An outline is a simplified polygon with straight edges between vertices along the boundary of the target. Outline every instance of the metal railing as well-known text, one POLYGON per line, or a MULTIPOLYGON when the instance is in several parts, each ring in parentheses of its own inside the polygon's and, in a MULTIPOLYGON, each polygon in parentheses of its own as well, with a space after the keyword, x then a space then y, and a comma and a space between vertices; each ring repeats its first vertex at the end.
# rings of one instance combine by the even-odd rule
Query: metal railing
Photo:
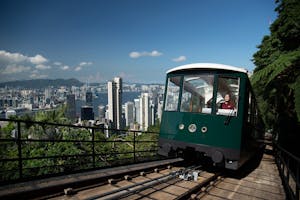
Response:
POLYGON ((274 146, 274 150, 275 160, 286 192, 287 196, 288 199, 299 200, 299 196, 300 184, 299 179, 300 181, 300 173, 299 175, 300 167, 300 159, 292 154, 281 147, 277 145, 272 145, 274 146))
POLYGON ((20 120, 4 119, 0 119, 0 185, 9 183, 46 177, 83 171, 141 162, 148 160, 158 160, 157 148, 158 133, 154 132, 144 132, 133 130, 120 130, 112 129, 96 126, 81 126, 20 120))

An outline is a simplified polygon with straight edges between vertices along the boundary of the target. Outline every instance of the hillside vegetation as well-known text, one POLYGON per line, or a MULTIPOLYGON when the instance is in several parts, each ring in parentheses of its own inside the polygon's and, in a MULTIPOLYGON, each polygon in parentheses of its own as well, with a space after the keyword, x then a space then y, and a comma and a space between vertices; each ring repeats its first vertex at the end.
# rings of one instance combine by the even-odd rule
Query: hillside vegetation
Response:
POLYGON ((299 156, 299 151, 300 117, 300 11, 300 0, 278 0, 276 10, 278 13, 278 17, 270 27, 270 35, 264 36, 261 43, 258 47, 259 50, 253 55, 253 60, 256 67, 252 77, 252 81, 259 105, 262 112, 265 123, 268 128, 273 130, 273 133, 278 140, 278 143, 286 149, 299 156))

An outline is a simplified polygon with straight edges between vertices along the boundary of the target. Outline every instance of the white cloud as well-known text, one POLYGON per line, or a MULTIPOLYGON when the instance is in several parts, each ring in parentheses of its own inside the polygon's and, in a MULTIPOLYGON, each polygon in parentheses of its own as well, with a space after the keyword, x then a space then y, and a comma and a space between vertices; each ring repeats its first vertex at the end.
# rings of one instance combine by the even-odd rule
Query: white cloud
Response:
POLYGON ((27 57, 19 53, 12 53, 1 50, 0 53, 0 61, 4 62, 13 63, 17 63, 22 62, 27 60, 27 57))
POLYGON ((47 66, 42 64, 39 64, 35 66, 35 68, 40 70, 51 69, 51 66, 47 66))
POLYGON ((152 57, 156 56, 154 57, 158 56, 161 56, 162 54, 162 53, 155 50, 153 51, 148 55, 150 56, 154 56, 152 57))
POLYGON ((49 75, 41 74, 34 73, 30 75, 30 78, 37 79, 47 78, 48 76, 49 75))
POLYGON ((64 63, 59 62, 55 62, 52 64, 58 67, 58 68, 64 71, 68 70, 71 68, 67 65, 62 64, 64 63))
POLYGON ((75 71, 79 71, 82 70, 82 67, 78 66, 75 68, 75 71))
MULTIPOLYGON (((71 70, 80 71, 93 65, 93 62, 87 61, 78 62, 77 65, 71 67, 71 66, 58 61, 52 62, 41 54, 37 54, 32 56, 28 56, 21 53, 15 52, 16 53, 6 51, 4 50, 0 50, 0 75, 4 75, 6 80, 11 79, 15 79, 27 77, 36 78, 45 78, 49 76, 55 76, 55 73, 59 71, 65 73, 71 70)), ((1 77, 1 81, 5 80, 1 77)), ((97 79, 101 79, 98 76, 97 79)))
POLYGON ((23 72, 28 71, 32 68, 28 66, 18 65, 9 65, 4 69, 5 70, 1 72, 4 74, 10 74, 19 73, 23 72))
POLYGON ((36 56, 32 57, 30 57, 28 58, 31 63, 35 64, 39 65, 37 64, 42 64, 46 62, 48 62, 48 60, 42 56, 38 54, 36 56))
POLYGON ((141 53, 137 52, 132 52, 128 55, 132 58, 137 58, 141 56, 141 53))
POLYGON ((78 65, 81 66, 87 66, 92 65, 92 62, 82 62, 78 65))
POLYGON ((26 62, 32 64, 42 64, 49 61, 46 58, 41 55, 37 54, 36 56, 32 57, 27 56, 19 53, 12 53, 2 50, 0 52, 0 62, 13 63, 19 63, 26 62))
POLYGON ((60 67, 62 68, 60 69, 64 70, 64 71, 69 69, 70 67, 66 65, 60 67))
POLYGON ((138 58, 143 56, 147 56, 154 57, 161 56, 162 54, 161 52, 154 50, 151 52, 145 52, 147 51, 141 52, 132 52, 128 55, 132 58, 138 58))
POLYGON ((93 64, 92 62, 82 62, 77 66, 75 67, 75 71, 79 71, 83 69, 83 67, 89 66, 93 64))
POLYGON ((171 60, 175 61, 173 62, 181 62, 186 60, 186 57, 184 56, 180 56, 171 60))
POLYGON ((2 50, 0 52, 0 69, 1 73, 6 74, 13 74, 27 72, 33 68, 40 70, 50 69, 51 67, 44 64, 49 61, 44 57, 43 56, 38 54, 32 57, 24 55, 20 53, 13 53, 2 50))
POLYGON ((60 62, 54 62, 53 64, 57 66, 61 66, 63 64, 60 62))

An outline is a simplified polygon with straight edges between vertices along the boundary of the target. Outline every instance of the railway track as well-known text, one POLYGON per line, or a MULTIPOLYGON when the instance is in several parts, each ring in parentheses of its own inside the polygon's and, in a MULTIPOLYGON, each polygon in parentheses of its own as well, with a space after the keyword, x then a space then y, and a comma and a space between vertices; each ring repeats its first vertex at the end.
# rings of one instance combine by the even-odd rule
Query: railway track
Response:
POLYGON ((31 190, 26 188, 23 183, 20 188, 11 186, 11 191, 8 187, 7 196, 2 195, 3 199, 56 199, 60 200, 79 199, 83 199, 87 200, 94 199, 181 199, 254 199, 284 199, 285 195, 284 191, 281 185, 281 178, 274 172, 275 166, 272 158, 265 154, 260 163, 260 158, 242 167, 240 171, 230 171, 226 170, 222 172, 218 171, 216 172, 198 165, 188 165, 181 159, 174 159, 150 162, 106 169, 76 175, 61 177, 56 177, 53 181, 49 180, 43 180, 38 183, 30 182, 25 183, 31 190), (45 185, 45 188, 40 188, 45 185))
POLYGON ((113 179, 108 179, 106 183, 100 183, 89 188, 79 188, 75 190, 70 189, 65 191, 67 194, 61 196, 57 196, 49 199, 84 199, 88 200, 97 199, 166 199, 188 199, 213 181, 221 174, 217 173, 210 173, 203 170, 202 166, 174 167, 169 166, 164 168, 156 168, 150 171, 141 171, 137 174, 131 176, 127 175, 113 179))

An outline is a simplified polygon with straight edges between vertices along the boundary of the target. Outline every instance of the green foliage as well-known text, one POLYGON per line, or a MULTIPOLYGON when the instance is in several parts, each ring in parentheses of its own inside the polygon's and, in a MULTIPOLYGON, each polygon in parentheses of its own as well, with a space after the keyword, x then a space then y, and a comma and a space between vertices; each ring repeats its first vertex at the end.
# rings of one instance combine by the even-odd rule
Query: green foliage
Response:
POLYGON ((65 112, 66 106, 62 106, 58 108, 59 109, 48 111, 41 111, 36 114, 34 118, 34 121, 44 122, 47 123, 47 122, 54 123, 58 123, 69 124, 70 122, 65 116, 65 112))
POLYGON ((265 36, 262 41, 261 45, 257 46, 260 50, 256 52, 253 56, 254 58, 253 60, 256 67, 253 72, 257 72, 257 71, 262 69, 267 66, 271 63, 275 61, 280 55, 280 51, 278 50, 280 46, 280 41, 276 38, 269 36, 265 36))
POLYGON ((295 108, 297 115, 299 121, 300 117, 300 76, 298 76, 298 79, 297 77, 296 81, 293 86, 294 87, 295 95, 294 93, 295 99, 295 108))
MULTIPOLYGON (((158 134, 142 132, 143 133, 135 133, 128 131, 125 133, 112 133, 111 137, 107 138, 101 129, 93 129, 89 128, 61 126, 47 124, 43 125, 29 122, 27 123, 21 123, 21 137, 24 141, 21 143, 22 155, 23 178, 39 176, 50 174, 73 172, 77 170, 90 169, 94 167, 98 167, 111 166, 115 164, 122 164, 134 162, 134 151, 145 151, 136 154, 136 160, 155 155, 151 150, 156 150, 158 134), (95 163, 93 163, 93 153, 95 153, 95 163), (92 141, 94 134, 94 143, 92 141)), ((1 153, 0 159, 17 159, 13 161, 0 162, 0 181, 15 179, 19 179, 18 146, 18 141, 14 139, 11 141, 1 141, 0 146, 1 153)), ((1 127, 1 135, 7 139, 11 139, 11 132, 16 129, 16 123, 9 123, 1 127)), ((36 116, 40 121, 49 119, 55 122, 59 121, 62 110, 53 114, 42 113, 36 116)))
POLYGON ((296 69, 300 67, 296 66, 295 65, 295 64, 300 62, 300 49, 298 50, 286 53, 282 53, 275 61, 258 71, 253 75, 252 80, 253 84, 255 84, 263 80, 264 81, 266 80, 265 86, 269 84, 276 79, 280 75, 287 75, 290 71, 294 71, 293 67, 294 68, 296 69))
POLYGON ((153 132, 158 133, 160 130, 160 124, 158 120, 157 120, 155 124, 156 125, 149 126, 148 130, 149 132, 153 132))
POLYGON ((300 5, 299 0, 282 0, 278 2, 280 3, 276 9, 279 15, 277 20, 273 23, 270 29, 271 30, 271 34, 274 34, 281 42, 281 51, 290 51, 295 49, 299 47, 300 41, 300 28, 299 24, 300 20, 300 13, 299 15, 300 5))
POLYGON ((263 38, 262 43, 258 46, 259 50, 253 55, 253 60, 256 66, 254 73, 251 79, 255 93, 258 97, 259 106, 262 111, 264 120, 267 125, 267 127, 272 129, 279 135, 279 142, 284 146, 290 148, 293 152, 296 148, 295 137, 299 137, 295 130, 300 130, 300 110, 299 108, 300 96, 299 92, 300 86, 300 28, 299 24, 300 18, 300 0, 279 0, 276 10, 278 13, 278 17, 274 23, 270 26, 271 34, 263 38))
POLYGON ((13 122, 9 122, 7 125, 0 129, 0 137, 3 138, 10 138, 11 136, 12 131, 15 129, 15 124, 13 122))

